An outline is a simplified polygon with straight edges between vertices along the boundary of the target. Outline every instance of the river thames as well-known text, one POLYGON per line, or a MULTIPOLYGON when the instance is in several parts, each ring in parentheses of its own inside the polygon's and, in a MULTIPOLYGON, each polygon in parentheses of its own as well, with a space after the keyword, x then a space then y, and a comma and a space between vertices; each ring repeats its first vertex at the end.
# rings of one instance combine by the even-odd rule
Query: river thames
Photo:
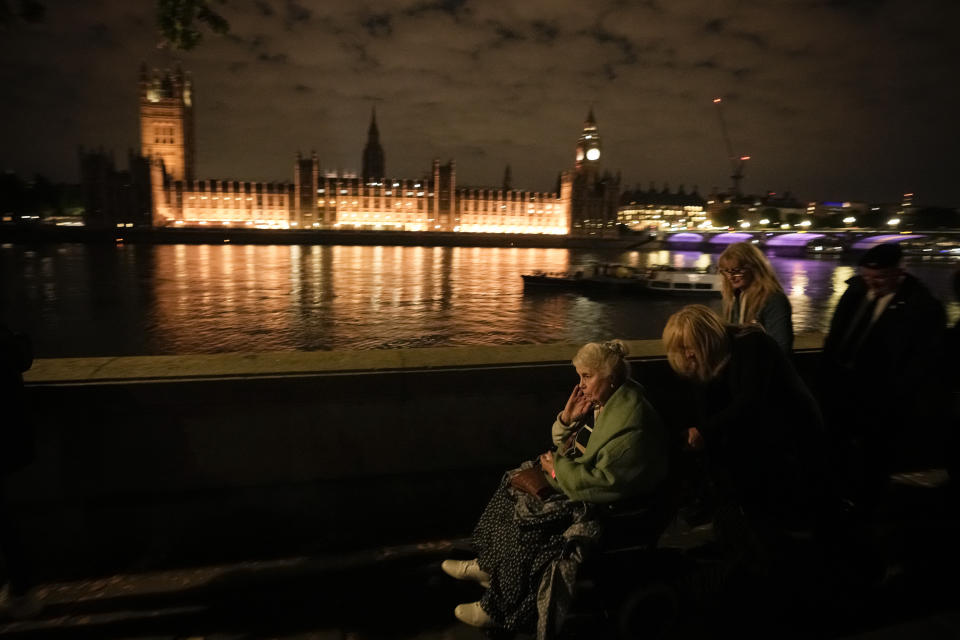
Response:
MULTIPOLYGON (((2 315, 11 327, 30 334, 38 357, 158 355, 291 350, 387 349, 446 346, 581 342, 613 338, 638 339, 658 338, 669 314, 692 300, 624 295, 588 296, 565 292, 525 292, 520 274, 537 270, 564 271, 599 261, 633 265, 706 266, 716 261, 717 255, 674 251, 603 252, 567 249, 363 246, 161 245, 0 245, 2 315)), ((826 330, 834 308, 855 268, 850 262, 834 258, 770 257, 791 302, 796 333, 826 330)), ((960 316, 960 306, 953 298, 951 282, 957 263, 907 261, 905 267, 925 282, 945 304, 951 324, 960 316)), ((705 299, 719 310, 718 296, 705 299)))

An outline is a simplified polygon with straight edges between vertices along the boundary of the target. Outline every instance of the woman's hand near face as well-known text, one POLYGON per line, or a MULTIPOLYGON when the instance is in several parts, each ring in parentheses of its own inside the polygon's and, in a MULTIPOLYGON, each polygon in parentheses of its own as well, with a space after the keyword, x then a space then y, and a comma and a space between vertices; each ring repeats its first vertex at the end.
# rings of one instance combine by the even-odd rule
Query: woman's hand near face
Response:
POLYGON ((705 446, 705 441, 702 435, 696 427, 687 430, 687 445, 691 450, 698 451, 702 450, 705 446))
POLYGON ((554 461, 552 453, 548 451, 540 456, 540 465, 543 471, 552 476, 555 477, 554 466, 554 461))
POLYGON ((577 419, 584 415, 590 408, 592 404, 584 395, 578 383, 573 389, 559 418, 563 424, 569 426, 577 419))

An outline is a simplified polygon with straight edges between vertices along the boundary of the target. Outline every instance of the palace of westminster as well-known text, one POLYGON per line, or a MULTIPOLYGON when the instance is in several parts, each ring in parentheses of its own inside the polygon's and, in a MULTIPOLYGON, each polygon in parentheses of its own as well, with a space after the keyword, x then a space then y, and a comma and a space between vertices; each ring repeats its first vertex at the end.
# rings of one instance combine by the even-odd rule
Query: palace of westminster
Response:
POLYGON ((191 76, 180 69, 150 72, 142 65, 139 82, 141 155, 130 154, 130 172, 116 172, 111 158, 102 152, 80 150, 81 176, 87 204, 87 224, 94 226, 131 226, 130 220, 159 227, 234 227, 288 229, 356 229, 437 232, 463 232, 601 235, 615 234, 618 223, 631 225, 677 218, 693 226, 707 220, 703 201, 697 193, 644 190, 621 193, 621 176, 600 171, 601 139, 591 108, 576 144, 574 167, 560 173, 558 193, 513 190, 508 166, 500 188, 458 188, 455 163, 433 160, 431 172, 418 179, 387 177, 375 111, 372 115, 359 174, 322 170, 316 154, 295 157, 292 183, 257 182, 213 179, 197 180, 195 174, 194 96, 191 76), (638 194, 654 195, 659 203, 628 207, 638 194))

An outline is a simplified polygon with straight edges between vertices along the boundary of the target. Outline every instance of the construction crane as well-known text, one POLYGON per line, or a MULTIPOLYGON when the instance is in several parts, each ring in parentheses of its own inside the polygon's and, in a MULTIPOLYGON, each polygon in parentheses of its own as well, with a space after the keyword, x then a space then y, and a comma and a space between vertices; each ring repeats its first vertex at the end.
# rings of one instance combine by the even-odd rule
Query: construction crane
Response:
POLYGON ((717 106, 717 111, 721 129, 729 159, 731 165, 732 195, 739 197, 741 195, 740 184, 744 176, 744 170, 745 164, 751 157, 747 155, 736 156, 733 152, 732 145, 728 133, 722 109, 722 98, 718 97, 713 99, 713 103, 717 106))

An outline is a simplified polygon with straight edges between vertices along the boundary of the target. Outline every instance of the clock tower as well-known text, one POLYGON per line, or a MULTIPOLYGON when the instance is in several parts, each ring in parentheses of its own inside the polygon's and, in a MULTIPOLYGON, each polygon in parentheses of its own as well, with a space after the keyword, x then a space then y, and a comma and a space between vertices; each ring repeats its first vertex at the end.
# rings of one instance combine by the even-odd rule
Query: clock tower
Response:
POLYGON ((575 169, 578 173, 592 169, 595 171, 599 166, 599 162, 601 157, 601 142, 593 111, 591 106, 576 146, 575 169))
POLYGON ((576 146, 575 163, 573 171, 565 171, 561 178, 561 198, 569 204, 569 233, 573 235, 583 235, 601 238, 616 236, 617 209, 619 198, 620 177, 600 172, 600 165, 602 150, 601 140, 593 111, 591 106, 576 146))

